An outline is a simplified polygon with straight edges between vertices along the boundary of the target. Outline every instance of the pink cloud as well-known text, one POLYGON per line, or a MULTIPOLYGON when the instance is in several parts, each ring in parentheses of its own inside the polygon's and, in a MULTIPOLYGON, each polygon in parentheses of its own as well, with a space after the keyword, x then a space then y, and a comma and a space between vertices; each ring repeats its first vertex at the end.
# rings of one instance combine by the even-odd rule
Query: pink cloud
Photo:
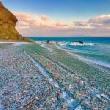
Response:
POLYGON ((29 14, 25 13, 18 13, 16 12, 15 14, 18 19, 17 28, 20 33, 25 36, 72 36, 76 35, 91 36, 110 36, 110 15, 104 15, 98 16, 94 18, 89 19, 88 21, 84 21, 72 22, 71 23, 65 22, 57 21, 48 16, 42 15, 38 16, 38 15, 29 14))

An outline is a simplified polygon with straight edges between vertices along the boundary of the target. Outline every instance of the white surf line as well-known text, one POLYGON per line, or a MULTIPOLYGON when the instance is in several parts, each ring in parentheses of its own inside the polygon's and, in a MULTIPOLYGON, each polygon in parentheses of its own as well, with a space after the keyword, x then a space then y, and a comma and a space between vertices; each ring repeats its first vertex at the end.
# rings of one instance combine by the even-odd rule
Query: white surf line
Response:
POLYGON ((0 44, 10 44, 19 43, 23 43, 25 42, 20 42, 8 41, 0 41, 0 44))
MULTIPOLYGON (((103 66, 109 68, 110 68, 110 64, 106 64, 100 61, 94 60, 94 61, 91 59, 85 58, 72 52, 73 51, 65 49, 62 47, 60 47, 56 45, 57 48, 63 50, 69 54, 76 57, 77 58, 82 61, 88 64, 92 64, 90 63, 95 64, 101 66, 103 66)), ((94 64, 93 66, 95 67, 94 64)))
POLYGON ((42 43, 38 42, 34 42, 38 44, 42 47, 46 49, 51 53, 54 51, 49 47, 48 48, 47 44, 42 43))
MULTIPOLYGON (((96 64, 91 66, 94 66, 96 69, 97 67, 98 66, 103 66, 105 65, 99 65, 99 62, 90 60, 83 57, 79 55, 75 54, 69 50, 62 48, 56 45, 57 48, 65 51, 69 54, 76 57, 80 60, 85 62, 85 63, 89 64, 93 63, 91 64, 96 64), (97 66, 96 67, 96 65, 97 65, 97 66)), ((104 95, 105 99, 109 100, 110 102, 110 98, 107 98, 109 97, 105 95, 105 97, 104 95)), ((104 94, 102 93, 100 94, 95 94, 98 95, 104 94)), ((110 65, 106 66, 107 65, 104 66, 109 68, 108 66, 110 65)), ((90 90, 92 89, 90 88, 89 88, 90 90)))
POLYGON ((16 46, 20 46, 25 44, 29 44, 29 42, 14 42, 13 45, 16 46))
POLYGON ((59 89, 63 92, 61 92, 61 96, 67 103, 69 108, 70 106, 70 109, 68 110, 77 110, 80 106, 80 110, 82 110, 80 104, 78 104, 74 106, 73 104, 75 101, 75 99, 71 98, 67 92, 62 90, 62 88, 60 88, 60 87, 57 82, 56 82, 51 78, 49 77, 48 72, 49 71, 47 71, 37 62, 28 54, 26 54, 28 53, 24 51, 26 55, 30 58, 34 65, 40 70, 41 74, 45 76, 48 80, 50 84, 59 89))
POLYGON ((5 43, 3 44, 12 43, 30 43, 28 42, 24 42, 20 41, 22 42, 18 41, 19 42, 15 41, 0 41, 0 43, 5 43))
POLYGON ((11 42, 11 44, 16 42, 12 42, 0 41, 0 44, 10 44, 11 42))

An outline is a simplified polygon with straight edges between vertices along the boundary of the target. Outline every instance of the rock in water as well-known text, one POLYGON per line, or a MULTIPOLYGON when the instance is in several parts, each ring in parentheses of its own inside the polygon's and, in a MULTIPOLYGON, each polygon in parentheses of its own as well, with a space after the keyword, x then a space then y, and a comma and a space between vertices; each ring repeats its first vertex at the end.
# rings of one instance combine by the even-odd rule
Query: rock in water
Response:
POLYGON ((16 16, 3 6, 2 2, 0 0, 0 40, 24 40, 24 39, 17 31, 15 27, 16 27, 16 24, 17 20, 16 16))

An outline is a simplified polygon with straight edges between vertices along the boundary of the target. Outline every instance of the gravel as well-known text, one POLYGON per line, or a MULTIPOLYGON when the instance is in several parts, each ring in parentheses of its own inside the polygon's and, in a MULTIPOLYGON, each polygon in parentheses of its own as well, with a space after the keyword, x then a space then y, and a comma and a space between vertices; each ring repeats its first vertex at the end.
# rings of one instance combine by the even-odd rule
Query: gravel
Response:
MULTIPOLYGON (((49 84, 48 80, 43 76, 39 70, 33 63, 30 59, 21 48, 15 46, 9 45, 6 44, 5 48, 1 48, 3 47, 1 46, 0 51, 0 110, 28 110, 35 109, 33 110, 41 109, 43 108, 44 110, 48 108, 51 110, 52 108, 52 99, 55 99, 55 96, 56 88, 52 87, 51 84, 49 84), (47 100, 50 99, 49 101, 47 100)), ((2 45, 1 43, 0 45, 2 45)), ((55 104, 55 101, 54 102, 55 104)))

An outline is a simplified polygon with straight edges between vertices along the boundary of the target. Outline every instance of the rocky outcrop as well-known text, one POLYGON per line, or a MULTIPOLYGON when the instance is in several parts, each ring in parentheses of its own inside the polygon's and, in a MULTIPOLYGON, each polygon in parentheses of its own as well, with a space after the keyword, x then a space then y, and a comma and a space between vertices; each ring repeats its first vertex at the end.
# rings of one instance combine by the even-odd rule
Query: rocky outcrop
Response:
POLYGON ((24 39, 17 31, 15 27, 16 27, 17 20, 16 16, 3 6, 3 5, 0 1, 0 40, 24 40, 24 39))

